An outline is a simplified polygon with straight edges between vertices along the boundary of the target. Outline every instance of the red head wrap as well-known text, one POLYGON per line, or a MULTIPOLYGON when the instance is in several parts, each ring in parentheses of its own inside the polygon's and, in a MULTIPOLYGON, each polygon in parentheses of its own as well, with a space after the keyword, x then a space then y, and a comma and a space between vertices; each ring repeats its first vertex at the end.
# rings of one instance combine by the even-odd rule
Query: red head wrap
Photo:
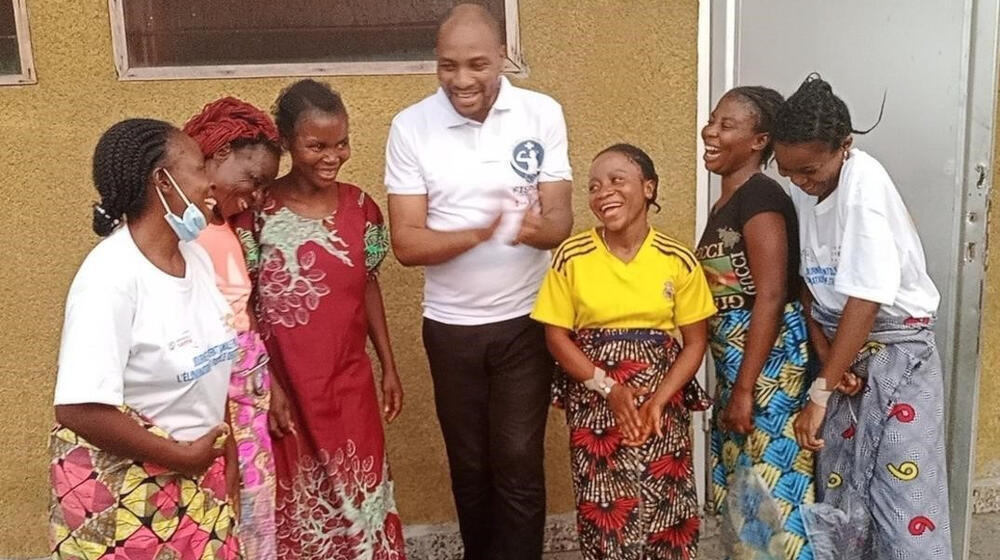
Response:
POLYGON ((278 132, 272 120, 267 114, 250 104, 234 97, 224 97, 206 105, 199 114, 193 117, 185 124, 183 131, 196 140, 205 156, 209 156, 233 141, 241 139, 253 140, 263 137, 276 146, 278 145, 278 132))

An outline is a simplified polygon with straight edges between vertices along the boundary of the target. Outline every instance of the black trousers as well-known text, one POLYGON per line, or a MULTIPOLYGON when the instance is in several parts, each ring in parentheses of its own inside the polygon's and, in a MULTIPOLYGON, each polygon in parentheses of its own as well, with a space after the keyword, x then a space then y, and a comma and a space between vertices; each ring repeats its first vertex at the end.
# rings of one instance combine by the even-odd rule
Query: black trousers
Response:
POLYGON ((526 316, 496 323, 473 326, 448 325, 424 318, 423 339, 433 379, 437 413, 447 449, 453 491, 465 553, 465 560, 533 560, 541 558, 545 515, 545 492, 543 457, 545 428, 553 363, 545 344, 543 326, 526 316))

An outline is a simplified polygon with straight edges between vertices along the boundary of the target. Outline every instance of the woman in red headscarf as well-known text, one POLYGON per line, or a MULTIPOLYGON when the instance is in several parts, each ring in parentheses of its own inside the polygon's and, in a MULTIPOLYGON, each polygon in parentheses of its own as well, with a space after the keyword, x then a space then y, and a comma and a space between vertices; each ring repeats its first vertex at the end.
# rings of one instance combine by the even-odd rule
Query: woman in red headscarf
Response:
MULTIPOLYGON (((232 218, 251 207, 261 189, 277 176, 280 153, 277 129, 269 116, 250 104, 232 97, 224 97, 209 104, 185 125, 184 131, 197 141, 205 158, 205 169, 215 185, 217 202, 208 226, 196 240, 210 255, 214 266, 217 286, 230 304, 232 311, 230 320, 237 333, 240 351, 234 364, 229 387, 229 419, 236 445, 230 447, 228 471, 232 494, 236 495, 236 485, 242 482, 236 507, 240 514, 238 533, 247 557, 256 560, 272 560, 276 557, 274 512, 275 488, 274 463, 271 440, 268 433, 268 413, 272 396, 267 354, 248 306, 252 289, 246 261, 257 258, 252 253, 244 256, 241 241, 229 224, 232 218)), ((280 387, 273 385, 275 401, 281 400, 280 387)))

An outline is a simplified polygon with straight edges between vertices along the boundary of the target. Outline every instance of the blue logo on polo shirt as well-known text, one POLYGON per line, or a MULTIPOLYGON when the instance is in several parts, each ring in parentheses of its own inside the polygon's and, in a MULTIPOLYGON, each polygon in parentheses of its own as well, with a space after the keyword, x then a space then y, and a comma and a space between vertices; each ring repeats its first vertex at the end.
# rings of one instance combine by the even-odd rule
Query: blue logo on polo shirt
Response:
POLYGON ((544 159, 545 152, 543 147, 539 142, 532 140, 525 140, 518 143, 514 148, 512 154, 511 167, 519 176, 530 182, 535 182, 539 174, 540 168, 544 159))

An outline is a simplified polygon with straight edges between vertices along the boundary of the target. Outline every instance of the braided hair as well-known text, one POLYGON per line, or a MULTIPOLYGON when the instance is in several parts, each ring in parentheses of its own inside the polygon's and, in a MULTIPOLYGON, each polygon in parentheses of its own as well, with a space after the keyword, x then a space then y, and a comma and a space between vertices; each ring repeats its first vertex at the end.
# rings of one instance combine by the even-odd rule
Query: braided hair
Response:
POLYGON ((839 149, 850 134, 866 134, 875 128, 881 120, 885 103, 885 96, 876 123, 869 129, 861 131, 853 128, 850 113, 844 101, 833 93, 832 86, 817 73, 811 73, 793 94, 783 103, 778 112, 772 136, 773 141, 789 144, 817 141, 823 142, 832 150, 839 149))
POLYGON ((208 157, 227 145, 234 149, 255 145, 263 145, 275 154, 280 156, 280 147, 278 143, 278 131, 270 117, 265 113, 251 104, 234 97, 223 97, 204 106, 201 112, 190 119, 183 127, 183 131, 194 139, 199 145, 204 156, 208 157))
POLYGON ((339 93, 333 90, 327 83, 309 79, 302 79, 285 88, 280 94, 274 106, 274 114, 277 127, 282 137, 287 139, 294 136, 295 127, 301 114, 309 110, 319 110, 331 115, 346 116, 347 110, 339 93))
POLYGON ((766 167, 773 153, 773 137, 772 133, 774 129, 778 112, 785 100, 781 94, 774 90, 763 86, 742 86, 731 89, 724 97, 735 96, 748 104, 755 118, 754 132, 769 134, 769 141, 761 153, 761 164, 766 167))
POLYGON ((625 143, 619 143, 608 147, 598 153, 594 158, 594 160, 607 153, 619 153, 638 166, 643 180, 651 180, 653 183, 653 194, 651 199, 647 200, 647 208, 652 205, 658 213, 662 209, 656 201, 658 186, 658 178, 653 161, 649 155, 641 149, 631 144, 625 143))
POLYGON ((96 234, 102 237, 109 235, 121 222, 124 216, 134 218, 144 207, 146 190, 151 173, 163 160, 169 135, 177 129, 168 123, 151 119, 128 119, 112 125, 101 137, 96 146, 93 158, 93 180, 101 199, 94 207, 92 227, 96 234))

